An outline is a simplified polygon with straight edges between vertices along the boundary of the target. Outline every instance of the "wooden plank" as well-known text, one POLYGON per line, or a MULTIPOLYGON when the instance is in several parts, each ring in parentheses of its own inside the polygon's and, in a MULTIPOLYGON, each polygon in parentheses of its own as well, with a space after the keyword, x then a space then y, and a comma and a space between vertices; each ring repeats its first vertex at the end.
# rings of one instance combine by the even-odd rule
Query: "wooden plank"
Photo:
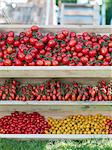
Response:
MULTIPOLYGON (((63 25, 59 25, 61 26, 41 26, 40 29, 42 32, 54 32, 52 33, 58 32, 64 29, 69 29, 67 30, 73 31, 77 33, 81 33, 86 31, 89 32, 94 32, 98 34, 100 33, 101 34, 110 34, 112 31, 112 26, 110 25, 101 25, 103 26, 97 25, 92 26, 90 25, 65 25, 67 26, 63 25)), ((1 32, 6 31, 4 32, 12 30, 16 32, 26 31, 28 29, 33 25, 28 25, 24 24, 22 25, 14 24, 12 25, 0 25, 0 31, 3 31, 1 32)))
POLYGON ((83 9, 83 11, 73 10, 65 10, 64 13, 64 15, 73 15, 78 16, 76 15, 83 16, 93 16, 93 11, 89 11, 88 13, 88 11, 84 11, 83 9))
POLYGON ((10 113, 16 111, 25 112, 29 113, 30 112, 38 112, 42 115, 45 116, 46 120, 49 117, 58 118, 56 119, 63 118, 64 118, 71 115, 80 115, 78 114, 87 115, 91 115, 100 114, 108 116, 111 116, 112 118, 112 106, 106 106, 106 107, 102 105, 103 106, 79 106, 65 105, 61 106, 57 105, 58 106, 54 105, 13 105, 7 106, 5 105, 3 106, 4 105, 0 106, 0 117, 7 116, 5 115, 10 115, 10 113))
POLYGON ((82 7, 87 8, 85 7, 92 8, 94 7, 94 5, 88 4, 82 4, 70 3, 61 3, 65 6, 78 7, 82 7))
POLYGON ((32 77, 30 78, 41 77, 39 78, 47 77, 45 78, 53 77, 57 78, 68 77, 84 77, 82 78, 89 77, 96 77, 94 78, 100 77, 111 78, 112 76, 112 66, 54 66, 39 66, 41 67, 35 66, 19 66, 21 67, 13 66, 1 66, 0 69, 0 78, 9 78, 18 77, 27 78, 32 77))
POLYGON ((24 101, 26 102, 20 101, 11 101, 8 100, 4 101, 0 101, 0 106, 8 106, 12 105, 10 106, 15 105, 25 105, 25 106, 29 105, 31 106, 35 105, 42 106, 40 105, 44 106, 48 105, 47 106, 55 105, 56 106, 110 106, 112 105, 112 101, 102 101, 98 102, 94 101, 95 102, 87 101, 74 101, 76 102, 70 101, 52 101, 54 100, 50 101, 35 101, 37 100, 33 101, 24 101))
POLYGON ((74 24, 79 25, 83 25, 81 24, 86 25, 92 25, 93 21, 91 19, 91 21, 83 19, 85 20, 83 20, 79 17, 78 19, 74 19, 70 18, 69 20, 65 20, 64 18, 64 24, 67 25, 67 24, 72 25, 74 24))
POLYGON ((24 134, 0 134, 0 138, 4 138, 9 139, 7 138, 18 139, 45 139, 49 140, 50 138, 50 140, 61 139, 76 139, 74 140, 78 139, 76 140, 87 139, 109 139, 107 138, 112 139, 112 134, 107 135, 105 134, 106 135, 102 134, 70 134, 72 135, 68 134, 57 134, 59 135, 53 134, 26 134, 28 135, 24 134))

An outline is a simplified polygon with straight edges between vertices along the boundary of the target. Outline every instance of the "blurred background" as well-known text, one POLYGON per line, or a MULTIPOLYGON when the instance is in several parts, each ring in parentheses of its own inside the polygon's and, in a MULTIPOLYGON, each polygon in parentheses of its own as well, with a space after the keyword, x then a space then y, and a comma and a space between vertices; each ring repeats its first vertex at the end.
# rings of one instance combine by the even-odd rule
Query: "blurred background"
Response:
POLYGON ((30 24, 49 25, 108 25, 112 24, 112 0, 0 0, 0 24, 30 24))

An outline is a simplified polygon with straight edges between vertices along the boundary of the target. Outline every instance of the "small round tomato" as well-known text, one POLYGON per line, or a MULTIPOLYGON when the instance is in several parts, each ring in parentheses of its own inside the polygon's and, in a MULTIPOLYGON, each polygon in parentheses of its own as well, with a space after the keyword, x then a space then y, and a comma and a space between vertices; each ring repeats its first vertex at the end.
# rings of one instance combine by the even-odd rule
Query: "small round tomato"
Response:
POLYGON ((52 47, 50 48, 55 47, 56 43, 55 40, 49 40, 48 43, 48 47, 52 47))
POLYGON ((40 40, 44 43, 47 43, 48 39, 48 38, 49 37, 45 36, 40 40))
POLYGON ((76 33, 74 32, 70 32, 70 37, 76 37, 76 33))
POLYGON ((58 33, 57 36, 58 41, 59 40, 63 40, 65 37, 63 33, 58 33))
POLYGON ((14 42, 14 37, 8 37, 7 40, 8 45, 9 44, 13 44, 14 42))
POLYGON ((76 52, 81 52, 82 50, 82 45, 81 44, 77 44, 75 47, 76 52))
POLYGON ((36 63, 37 66, 43 66, 44 65, 44 61, 42 60, 37 60, 36 63))
POLYGON ((51 61, 49 60, 45 60, 44 62, 45 66, 51 66, 51 61))
POLYGON ((52 63, 53 66, 58 66, 58 64, 59 64, 57 60, 53 60, 52 63))
POLYGON ((23 65, 21 61, 20 60, 16 58, 14 61, 15 62, 15 66, 22 66, 23 65))
POLYGON ((108 48, 103 46, 100 50, 101 55, 105 56, 108 52, 108 48))
POLYGON ((17 55, 19 60, 21 61, 25 60, 25 56, 24 53, 20 52, 19 51, 18 55, 17 55))
POLYGON ((27 64, 30 66, 35 66, 35 62, 33 61, 27 64))
POLYGON ((82 49, 83 56, 84 55, 88 55, 89 51, 89 49, 87 48, 86 48, 82 49))
POLYGON ((32 36, 32 32, 29 28, 25 33, 27 37, 31 37, 32 36))
POLYGON ((25 61, 28 63, 32 62, 33 60, 33 58, 31 54, 27 54, 25 57, 25 61))
POLYGON ((4 57, 3 56, 3 52, 1 50, 0 52, 0 58, 4 57))
POLYGON ((108 45, 111 49, 112 48, 112 41, 108 43, 108 45))
POLYGON ((31 27, 31 30, 34 31, 38 31, 39 29, 39 27, 34 25, 34 26, 31 27))
POLYGON ((86 64, 88 62, 88 58, 83 56, 83 57, 80 58, 80 61, 84 64, 86 64))
POLYGON ((43 42, 40 41, 35 43, 35 47, 38 49, 43 49, 44 47, 44 46, 43 42))
POLYGON ((30 42, 33 46, 37 41, 38 40, 32 37, 30 38, 30 42))
POLYGON ((68 65, 70 63, 70 59, 69 61, 68 57, 64 57, 62 61, 62 62, 64 65, 68 65))
POLYGON ((89 56, 91 57, 95 57, 96 55, 96 50, 92 50, 90 51, 89 52, 89 56))
POLYGON ((7 50, 8 55, 9 54, 13 53, 13 48, 12 47, 8 47, 7 50))
POLYGON ((62 32, 66 38, 68 36, 69 32, 68 30, 63 30, 62 32))
POLYGON ((14 41, 13 45, 17 47, 21 44, 20 43, 17 39, 17 41, 14 41))
POLYGON ((98 60, 103 60, 103 55, 99 55, 98 58, 98 60))
POLYGON ((8 37, 14 37, 14 32, 13 31, 9 31, 7 34, 8 37))
POLYGON ((7 58, 7 59, 4 60, 4 65, 7 66, 11 66, 12 64, 11 60, 7 58))
POLYGON ((77 41, 75 40, 70 40, 68 44, 70 47, 74 47, 76 45, 77 41))

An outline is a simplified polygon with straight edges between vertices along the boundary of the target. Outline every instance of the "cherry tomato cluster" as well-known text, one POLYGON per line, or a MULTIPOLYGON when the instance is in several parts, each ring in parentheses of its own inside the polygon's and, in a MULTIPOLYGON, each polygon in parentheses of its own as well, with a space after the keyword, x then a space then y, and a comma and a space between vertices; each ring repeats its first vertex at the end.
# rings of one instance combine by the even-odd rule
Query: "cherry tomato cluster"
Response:
POLYGON ((0 134, 112 134, 112 118, 108 116, 106 116, 99 114, 94 115, 96 116, 91 115, 85 116, 81 115, 77 115, 69 116, 65 118, 59 119, 55 119, 50 117, 46 120, 43 116, 36 112, 29 113, 14 111, 16 112, 11 113, 11 115, 3 116, 5 117, 0 118, 0 134))
POLYGON ((69 31, 65 29, 56 33, 55 34, 50 32, 46 33, 43 33, 40 31, 38 26, 32 26, 31 28, 23 32, 20 32, 18 36, 12 31, 7 32, 9 33, 1 32, 0 33, 0 66, 59 66, 67 65, 70 66, 111 66, 112 64, 112 34, 108 35, 100 35, 98 34, 85 32, 81 34, 77 34, 74 32, 69 31))
POLYGON ((112 134, 112 117, 105 116, 100 114, 95 114, 97 115, 86 115, 88 116, 80 115, 68 116, 68 117, 61 119, 48 118, 48 122, 51 126, 51 128, 49 130, 45 131, 47 134, 112 134))
POLYGON ((16 112, 11 113, 11 115, 3 116, 5 117, 0 118, 0 134, 44 134, 45 132, 46 131, 50 128, 50 124, 49 126, 48 123, 43 116, 42 117, 39 113, 35 112, 31 113, 20 112, 14 111, 16 112))
POLYGON ((24 84, 19 82, 13 79, 9 79, 11 80, 7 80, 2 84, 4 85, 0 85, 0 99, 3 100, 7 100, 26 101, 34 101, 32 100, 41 101, 57 101, 55 100, 64 101, 87 101, 85 100, 94 101, 112 101, 111 84, 110 82, 107 82, 103 80, 99 82, 98 82, 96 86, 84 85, 80 83, 78 83, 74 81, 70 82, 68 81, 52 80, 46 81, 42 83, 28 84, 30 83, 24 84))

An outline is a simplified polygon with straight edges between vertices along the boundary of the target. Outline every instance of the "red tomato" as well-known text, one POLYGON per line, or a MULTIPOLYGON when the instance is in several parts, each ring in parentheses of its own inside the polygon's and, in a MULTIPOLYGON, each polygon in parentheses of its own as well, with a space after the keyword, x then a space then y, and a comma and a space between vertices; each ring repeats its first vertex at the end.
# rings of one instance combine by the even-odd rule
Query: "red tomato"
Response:
POLYGON ((51 61, 49 60, 45 60, 44 62, 45 66, 51 66, 51 61))
POLYGON ((25 57, 25 61, 28 63, 31 63, 33 60, 33 58, 31 54, 27 54, 25 57))
POLYGON ((90 51, 89 52, 89 56, 91 57, 95 57, 96 55, 96 50, 92 50, 90 51))
POLYGON ((88 58, 83 56, 83 57, 80 58, 80 61, 84 64, 86 64, 88 62, 88 58))
POLYGON ((39 41, 41 42, 36 42, 35 45, 36 48, 39 49, 43 49, 44 47, 44 46, 43 42, 39 41))
POLYGON ((103 46, 100 50, 101 55, 105 56, 108 52, 108 48, 103 46))
POLYGON ((37 66, 43 66, 44 65, 44 61, 40 60, 37 60, 36 63, 37 66))
POLYGON ((66 38, 68 36, 69 32, 68 30, 63 30, 62 32, 66 38))
POLYGON ((64 57, 62 61, 64 65, 68 65, 70 61, 67 57, 64 57))
POLYGON ((82 50, 83 55, 88 55, 89 51, 89 49, 87 48, 83 49, 82 50))
POLYGON ((31 29, 28 29, 25 33, 27 37, 31 37, 32 36, 32 32, 31 29))
POLYGON ((52 48, 53 46, 54 48, 56 44, 55 40, 49 40, 48 42, 48 46, 52 48))
POLYGON ((7 34, 8 37, 14 37, 14 32, 13 31, 9 31, 7 34))
POLYGON ((70 47, 74 47, 76 44, 77 43, 76 40, 70 40, 70 42, 68 43, 70 47))
POLYGON ((20 44, 20 42, 18 41, 14 41, 13 45, 18 47, 20 44))
POLYGON ((8 45, 9 44, 13 44, 14 42, 14 37, 8 37, 7 40, 8 45))
POLYGON ((7 66, 11 66, 12 64, 11 60, 9 59, 5 59, 4 61, 4 65, 7 66))
POLYGON ((59 61, 53 60, 52 63, 53 66, 58 66, 59 63, 57 62, 59 61))
POLYGON ((19 52, 18 55, 18 59, 21 61, 25 60, 25 56, 24 53, 19 52))
POLYGON ((16 66, 22 66, 23 65, 21 61, 19 59, 15 59, 14 61, 16 66))
POLYGON ((34 26, 31 27, 31 30, 34 31, 38 31, 39 29, 39 27, 34 25, 34 26))
POLYGON ((81 44, 77 44, 75 47, 76 52, 81 52, 82 50, 82 45, 81 44))
POLYGON ((64 34, 62 33, 58 33, 57 35, 57 39, 62 40, 65 38, 64 34))
POLYGON ((32 37, 30 38, 30 42, 33 46, 37 41, 38 40, 32 37))

